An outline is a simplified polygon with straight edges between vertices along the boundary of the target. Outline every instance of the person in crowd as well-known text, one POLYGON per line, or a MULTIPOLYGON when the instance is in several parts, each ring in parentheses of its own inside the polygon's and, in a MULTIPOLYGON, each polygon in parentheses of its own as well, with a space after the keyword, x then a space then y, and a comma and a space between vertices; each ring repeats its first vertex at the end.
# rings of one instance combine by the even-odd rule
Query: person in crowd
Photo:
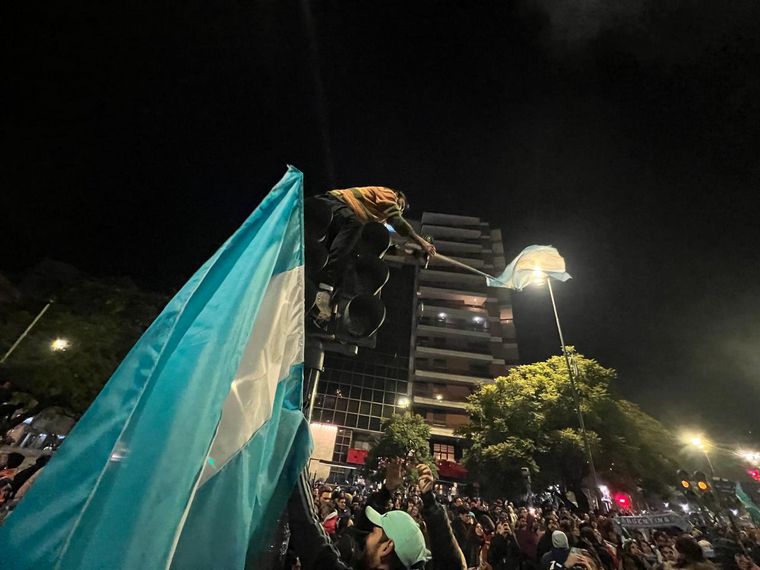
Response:
POLYGON ((605 570, 616 570, 614 562, 612 557, 606 548, 602 543, 601 538, 598 533, 587 522, 580 529, 580 536, 576 546, 589 552, 592 558, 596 559, 599 565, 605 570))
POLYGON ((677 555, 674 546, 669 544, 665 544, 658 549, 661 557, 661 561, 660 566, 662 570, 673 570, 677 561, 677 555))
POLYGON ((559 530, 554 530, 550 533, 552 544, 551 549, 543 554, 540 560, 540 566, 541 570, 557 570, 563 567, 570 553, 569 541, 567 535, 563 532, 559 530))
POLYGON ((520 566, 520 550, 513 533, 509 522, 506 518, 498 523, 495 534, 492 538, 488 554, 488 561, 494 570, 518 570, 520 566))
POLYGON ((537 547, 539 536, 536 522, 534 517, 527 509, 521 508, 518 517, 517 524, 515 530, 515 536, 520 547, 522 562, 522 566, 524 570, 531 570, 535 569, 538 563, 537 552, 537 547))
POLYGON ((482 525, 477 521, 467 527, 467 534, 464 540, 464 545, 462 549, 468 569, 475 569, 479 568, 481 551, 485 543, 485 533, 482 525))
POLYGON ((568 516, 565 516, 559 520, 559 529, 567 536, 570 547, 573 547, 577 541, 579 537, 579 531, 576 524, 574 520, 568 516))
POLYGON ((625 542, 623 546, 623 570, 650 570, 653 568, 652 564, 648 561, 641 548, 639 541, 635 539, 632 539, 625 542))
POLYGON ((692 536, 686 535, 679 536, 675 543, 675 547, 677 554, 677 561, 674 567, 689 570, 715 570, 716 567, 710 562, 706 560, 702 547, 698 543, 692 536))
POLYGON ((536 555, 539 560, 553 548, 553 532, 559 530, 559 525, 557 520, 553 517, 549 517, 544 520, 544 531, 537 544, 537 551, 536 555))
POLYGON ((467 506, 463 505, 457 508, 457 518, 451 525, 456 540, 463 552, 465 551, 467 543, 467 539, 470 533, 470 529, 474 523, 474 517, 467 506))
POLYGON ((416 233, 412 226, 402 216, 409 206, 407 198, 403 192, 380 186, 370 186, 335 190, 330 191, 318 197, 331 211, 333 229, 329 246, 330 252, 328 263, 323 272, 316 299, 320 320, 327 320, 331 313, 330 301, 333 289, 337 285, 350 259, 351 253, 360 237, 363 226, 369 222, 389 223, 401 235, 409 238, 418 244, 427 255, 436 255, 436 250, 434 246, 416 233))

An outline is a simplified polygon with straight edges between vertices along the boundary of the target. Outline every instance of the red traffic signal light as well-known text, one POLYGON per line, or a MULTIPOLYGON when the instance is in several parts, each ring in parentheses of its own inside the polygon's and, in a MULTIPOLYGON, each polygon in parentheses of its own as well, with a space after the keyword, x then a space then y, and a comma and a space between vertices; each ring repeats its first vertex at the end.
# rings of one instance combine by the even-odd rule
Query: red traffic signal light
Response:
POLYGON ((631 505, 631 501, 630 496, 624 493, 616 493, 614 496, 615 503, 622 509, 630 509, 631 505))
POLYGON ((754 467, 756 468, 751 468, 747 470, 747 472, 752 479, 756 481, 760 482, 760 468, 754 467))

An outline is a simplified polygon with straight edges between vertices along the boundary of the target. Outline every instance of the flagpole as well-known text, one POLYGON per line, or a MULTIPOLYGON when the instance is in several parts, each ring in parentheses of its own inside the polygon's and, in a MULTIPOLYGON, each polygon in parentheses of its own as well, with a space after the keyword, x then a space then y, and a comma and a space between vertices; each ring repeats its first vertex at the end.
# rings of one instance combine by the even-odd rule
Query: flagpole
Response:
POLYGON ((547 276, 546 280, 549 291, 559 337, 570 380, 570 384, 582 436, 591 473, 594 486, 594 497, 596 500, 599 489, 599 485, 590 444, 588 438, 585 426, 585 423, 581 408, 579 395, 577 391, 575 380, 575 373, 571 364, 570 357, 565 344, 555 299, 551 283, 551 277, 547 276))

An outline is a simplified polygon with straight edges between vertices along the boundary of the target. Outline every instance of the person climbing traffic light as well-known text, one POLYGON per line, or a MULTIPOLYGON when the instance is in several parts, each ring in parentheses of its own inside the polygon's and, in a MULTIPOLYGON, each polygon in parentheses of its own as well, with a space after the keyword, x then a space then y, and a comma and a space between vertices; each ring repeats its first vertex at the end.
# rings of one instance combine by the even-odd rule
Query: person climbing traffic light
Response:
POLYGON ((316 299, 320 319, 325 320, 329 319, 331 312, 331 299, 334 290, 339 283, 361 235, 363 226, 370 222, 389 223, 400 235, 408 237, 417 243, 427 255, 436 255, 436 250, 434 246, 416 233, 410 224, 404 219, 403 214, 410 207, 407 198, 403 192, 380 186, 369 186, 336 190, 332 190, 316 198, 329 206, 332 216, 331 238, 329 245, 329 259, 321 277, 316 299))

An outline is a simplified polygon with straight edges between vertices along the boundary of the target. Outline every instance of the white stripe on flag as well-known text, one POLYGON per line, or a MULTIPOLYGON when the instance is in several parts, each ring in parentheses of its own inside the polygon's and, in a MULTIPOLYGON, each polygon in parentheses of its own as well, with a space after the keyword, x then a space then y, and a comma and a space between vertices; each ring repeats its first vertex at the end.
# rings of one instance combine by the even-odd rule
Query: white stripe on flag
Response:
POLYGON ((276 275, 271 279, 259 309, 250 338, 246 346, 223 407, 221 419, 200 478, 200 485, 204 484, 216 473, 245 445, 262 425, 271 417, 273 404, 278 382, 288 377, 291 367, 303 361, 304 331, 303 321, 304 267, 300 266, 276 275))

